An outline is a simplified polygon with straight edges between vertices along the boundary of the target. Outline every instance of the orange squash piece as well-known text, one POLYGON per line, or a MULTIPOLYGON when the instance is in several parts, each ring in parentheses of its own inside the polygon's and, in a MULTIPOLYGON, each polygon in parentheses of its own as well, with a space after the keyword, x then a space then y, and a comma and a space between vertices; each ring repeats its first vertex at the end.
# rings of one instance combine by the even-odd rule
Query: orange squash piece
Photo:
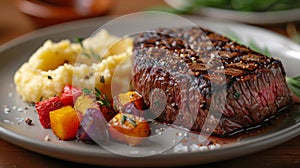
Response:
POLYGON ((49 115, 50 119, 51 128, 53 132, 59 139, 64 140, 71 140, 76 138, 76 136, 79 126, 80 122, 76 112, 75 109, 70 106, 65 106, 61 108, 53 111, 51 111, 49 115))
POLYGON ((135 107, 139 110, 143 110, 145 109, 145 105, 143 99, 143 98, 138 92, 134 91, 127 91, 129 92, 119 94, 115 99, 116 105, 119 111, 123 111, 122 107, 123 108, 127 105, 131 103, 133 103, 135 107))
POLYGON ((136 146, 142 143, 143 140, 151 134, 151 130, 149 124, 145 121, 143 117, 138 116, 130 114, 120 113, 119 113, 109 122, 108 127, 108 129, 111 139, 127 144, 131 146, 136 146))

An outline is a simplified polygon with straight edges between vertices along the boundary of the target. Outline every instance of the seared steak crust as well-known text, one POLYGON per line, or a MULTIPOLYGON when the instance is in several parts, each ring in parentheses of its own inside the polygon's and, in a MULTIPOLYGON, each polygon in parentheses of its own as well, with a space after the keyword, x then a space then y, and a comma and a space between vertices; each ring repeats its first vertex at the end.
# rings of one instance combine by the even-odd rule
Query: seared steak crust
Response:
POLYGON ((151 31, 142 33, 135 38, 133 56, 133 67, 132 80, 133 88, 142 94, 146 103, 157 116, 156 120, 163 122, 170 123, 197 131, 212 132, 218 135, 224 135, 245 128, 257 125, 267 118, 273 115, 279 110, 287 105, 291 100, 290 94, 285 81, 285 72, 282 63, 278 60, 263 55, 233 41, 228 38, 205 29, 197 27, 186 27, 182 28, 161 28, 151 31))

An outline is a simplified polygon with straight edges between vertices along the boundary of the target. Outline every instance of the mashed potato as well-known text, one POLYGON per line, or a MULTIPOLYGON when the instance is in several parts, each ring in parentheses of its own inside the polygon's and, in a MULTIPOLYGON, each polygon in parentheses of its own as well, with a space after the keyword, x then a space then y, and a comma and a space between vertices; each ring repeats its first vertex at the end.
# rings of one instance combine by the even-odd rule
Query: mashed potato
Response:
POLYGON ((66 84, 70 84, 81 87, 90 88, 96 87, 103 92, 109 97, 111 97, 111 79, 117 66, 124 66, 124 71, 130 71, 130 66, 124 64, 120 64, 123 60, 131 56, 132 46, 133 48, 132 40, 128 38, 121 39, 108 33, 106 30, 102 30, 94 36, 83 41, 83 50, 79 43, 73 43, 68 40, 63 40, 56 43, 49 40, 44 43, 29 59, 28 62, 24 63, 15 74, 14 79, 17 91, 24 101, 31 102, 36 102, 56 95, 60 95, 63 88, 66 84), (92 52, 100 56, 100 60, 96 61, 90 57, 86 56, 92 52))

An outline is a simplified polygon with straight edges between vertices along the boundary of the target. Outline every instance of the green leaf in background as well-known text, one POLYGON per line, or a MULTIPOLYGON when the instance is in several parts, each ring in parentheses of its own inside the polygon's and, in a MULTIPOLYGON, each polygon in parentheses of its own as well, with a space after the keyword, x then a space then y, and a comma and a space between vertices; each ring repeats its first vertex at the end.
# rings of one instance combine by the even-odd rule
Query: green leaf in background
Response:
POLYGON ((298 76, 293 78, 289 77, 286 77, 286 80, 289 88, 296 96, 300 97, 300 76, 298 76))
MULTIPOLYGON (((196 10, 200 8, 207 7, 212 7, 217 8, 234 10, 243 11, 252 11, 257 12, 270 11, 274 11, 291 9, 300 8, 300 0, 186 0, 186 7, 182 8, 180 11, 180 13, 192 13, 196 10)), ((174 12, 177 10, 173 11, 173 12, 177 13, 179 12, 174 12)))
POLYGON ((280 0, 231 0, 231 7, 236 10, 247 11, 263 11, 272 8, 272 6, 276 5, 280 0))
POLYGON ((271 53, 269 51, 267 47, 262 48, 258 46, 256 42, 251 38, 248 39, 247 42, 243 42, 237 34, 233 31, 229 29, 226 29, 226 33, 225 33, 227 37, 234 41, 236 41, 238 43, 243 44, 247 46, 251 49, 255 51, 263 54, 269 57, 271 57, 271 53))
POLYGON ((194 5, 202 7, 201 6, 205 7, 203 6, 228 6, 230 5, 230 1, 232 0, 187 0, 189 1, 194 5))
POLYGON ((263 54, 269 57, 271 57, 271 55, 267 47, 261 48, 257 45, 253 39, 251 38, 247 43, 248 47, 255 51, 263 54))

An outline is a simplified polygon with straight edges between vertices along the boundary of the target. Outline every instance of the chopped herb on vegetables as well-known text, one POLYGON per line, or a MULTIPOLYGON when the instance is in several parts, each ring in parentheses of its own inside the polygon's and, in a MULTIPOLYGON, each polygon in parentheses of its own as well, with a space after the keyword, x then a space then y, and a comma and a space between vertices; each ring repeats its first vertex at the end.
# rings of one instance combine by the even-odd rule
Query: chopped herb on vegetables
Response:
POLYGON ((136 121, 133 119, 129 117, 128 116, 128 120, 135 128, 137 126, 136 121))
POLYGON ((128 116, 123 114, 121 119, 120 122, 122 125, 127 121, 129 121, 132 126, 135 127, 137 126, 137 124, 135 120, 130 117, 128 117, 128 116))
POLYGON ((87 95, 92 94, 94 94, 94 91, 91 90, 86 88, 84 88, 83 87, 82 92, 87 95))
POLYGON ((124 124, 127 118, 127 116, 126 115, 122 115, 121 122, 121 124, 124 124))

